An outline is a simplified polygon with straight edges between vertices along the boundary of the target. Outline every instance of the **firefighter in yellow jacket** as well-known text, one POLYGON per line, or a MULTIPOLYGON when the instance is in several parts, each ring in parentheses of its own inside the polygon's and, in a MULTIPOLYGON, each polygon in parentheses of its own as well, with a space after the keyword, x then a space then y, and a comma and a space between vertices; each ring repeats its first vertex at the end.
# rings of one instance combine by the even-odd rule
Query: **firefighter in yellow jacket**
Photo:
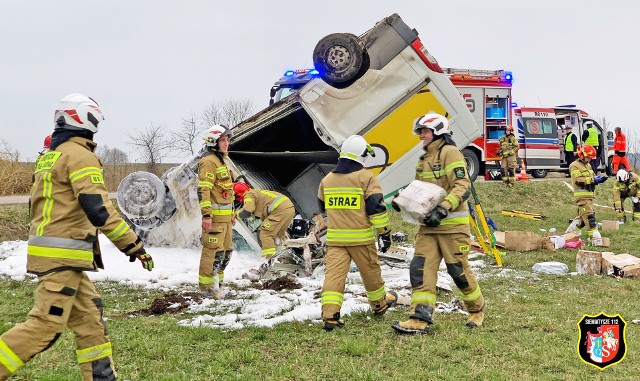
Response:
POLYGON ((585 146, 577 150, 578 158, 569 167, 574 190, 574 198, 578 208, 578 214, 580 221, 577 228, 589 227, 587 231, 590 239, 598 231, 595 216, 595 211, 593 203, 595 197, 594 193, 596 185, 601 183, 608 178, 605 176, 595 176, 590 161, 596 159, 597 155, 595 148, 586 144, 585 146))
POLYGON ((375 243, 377 231, 380 250, 385 253, 391 245, 388 214, 379 182, 370 171, 364 168, 364 160, 369 155, 373 155, 373 150, 363 137, 354 135, 347 138, 342 144, 336 169, 322 179, 318 192, 319 205, 322 212, 326 212, 328 229, 326 238, 327 250, 325 257, 325 277, 321 295, 322 315, 325 330, 330 331, 337 327, 343 327, 344 323, 340 318, 340 312, 344 297, 345 283, 352 259, 357 266, 371 307, 375 315, 382 315, 397 302, 397 294, 392 291, 386 292, 375 243))
POLYGON ((468 261, 468 253, 470 249, 470 232, 468 207, 466 201, 470 193, 470 182, 466 169, 464 157, 451 138, 448 120, 442 115, 430 113, 416 119, 412 131, 421 138, 425 152, 418 163, 416 170, 416 179, 436 184, 448 193, 442 202, 426 215, 416 237, 415 253, 410 265, 410 278, 412 289, 412 296, 409 319, 401 322, 396 321, 391 325, 397 332, 412 334, 429 332, 429 327, 433 322, 433 314, 436 302, 436 288, 438 268, 443 258, 447 268, 447 271, 462 294, 462 298, 469 313, 466 325, 471 328, 481 326, 484 319, 484 299, 480 288, 468 261))
POLYGON ((237 201, 242 204, 242 209, 238 211, 238 217, 244 219, 252 215, 262 221, 259 230, 259 236, 262 249, 262 254, 268 261, 276 252, 276 238, 284 241, 286 230, 291 223, 295 214, 295 209, 294 205, 289 198, 275 191, 251 189, 249 185, 243 182, 236 182, 233 187, 235 196, 237 201))
POLYGON ((503 178, 503 182, 510 188, 513 188, 515 181, 516 161, 519 144, 514 132, 514 128, 509 124, 506 128, 505 135, 499 138, 500 148, 499 153, 501 157, 501 165, 503 178))
POLYGON ((71 94, 61 100, 55 113, 55 128, 50 149, 38 161, 35 171, 35 181, 31 193, 31 222, 27 253, 27 272, 38 275, 38 281, 34 294, 36 303, 25 321, 0 336, 0 380, 5 380, 36 355, 52 346, 68 325, 76 335, 76 354, 83 380, 104 381, 117 379, 112 359, 112 350, 103 316, 103 303, 94 285, 85 272, 103 268, 98 241, 99 230, 132 261, 139 259, 145 269, 152 271, 154 261, 144 250, 142 241, 117 212, 109 199, 104 182, 102 165, 94 153, 96 146, 92 139, 104 117, 97 103, 85 95, 71 94))
POLYGON ((631 198, 633 211, 632 221, 640 221, 640 177, 635 173, 627 171, 623 169, 619 169, 616 175, 617 181, 613 188, 613 198, 614 206, 618 220, 622 222, 626 222, 626 215, 624 209, 624 202, 627 198, 631 198))
POLYGON ((224 279, 224 271, 229 263, 232 255, 233 245, 232 239, 234 218, 233 205, 233 182, 234 176, 227 164, 229 160, 228 155, 229 140, 232 132, 223 125, 217 125, 210 128, 205 134, 204 139, 209 152, 200 159, 198 169, 198 194, 202 217, 202 248, 199 271, 199 289, 206 296, 217 296, 220 284, 224 279))

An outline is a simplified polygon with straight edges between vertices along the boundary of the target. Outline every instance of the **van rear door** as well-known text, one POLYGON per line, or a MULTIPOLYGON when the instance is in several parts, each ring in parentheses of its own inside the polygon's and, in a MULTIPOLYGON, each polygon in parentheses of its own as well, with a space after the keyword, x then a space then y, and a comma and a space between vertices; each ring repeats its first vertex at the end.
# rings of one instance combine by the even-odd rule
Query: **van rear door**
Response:
POLYGON ((526 169, 560 169, 560 154, 561 148, 560 139, 558 135, 558 128, 553 109, 543 108, 520 108, 516 114, 517 118, 518 135, 520 144, 519 157, 525 160, 526 169))

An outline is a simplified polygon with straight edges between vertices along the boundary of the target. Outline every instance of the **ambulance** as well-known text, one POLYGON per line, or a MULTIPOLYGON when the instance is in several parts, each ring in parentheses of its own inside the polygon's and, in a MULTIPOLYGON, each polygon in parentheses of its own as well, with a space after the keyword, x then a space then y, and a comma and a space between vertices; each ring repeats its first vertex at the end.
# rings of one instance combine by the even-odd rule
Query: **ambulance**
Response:
POLYGON ((514 108, 514 117, 516 121, 518 138, 520 147, 518 156, 523 162, 527 170, 533 177, 543 178, 550 172, 566 172, 570 163, 567 163, 564 154, 563 145, 567 127, 571 127, 573 133, 577 136, 578 144, 582 146, 582 136, 584 132, 586 122, 592 122, 602 138, 600 142, 598 162, 598 170, 611 175, 611 163, 614 152, 613 147, 614 131, 606 131, 593 116, 573 105, 564 105, 553 107, 526 107, 514 108))

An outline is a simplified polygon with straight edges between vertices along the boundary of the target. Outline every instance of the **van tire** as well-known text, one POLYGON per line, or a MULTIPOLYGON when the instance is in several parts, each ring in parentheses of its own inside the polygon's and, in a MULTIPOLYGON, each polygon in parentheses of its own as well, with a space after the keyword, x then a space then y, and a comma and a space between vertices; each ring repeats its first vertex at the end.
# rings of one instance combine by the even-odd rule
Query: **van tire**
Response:
POLYGON ((317 44, 313 52, 313 58, 314 66, 319 72, 320 77, 326 82, 332 86, 340 88, 345 87, 354 82, 368 70, 369 62, 369 58, 364 45, 357 36, 349 33, 334 33, 322 38, 317 44))
POLYGON ((480 163, 478 158, 474 151, 468 149, 464 149, 461 151, 464 157, 467 166, 467 170, 469 177, 471 181, 475 181, 479 173, 480 169, 480 163))
POLYGON ((532 177, 537 178, 543 178, 547 176, 548 174, 548 170, 544 169, 532 169, 531 172, 532 177))

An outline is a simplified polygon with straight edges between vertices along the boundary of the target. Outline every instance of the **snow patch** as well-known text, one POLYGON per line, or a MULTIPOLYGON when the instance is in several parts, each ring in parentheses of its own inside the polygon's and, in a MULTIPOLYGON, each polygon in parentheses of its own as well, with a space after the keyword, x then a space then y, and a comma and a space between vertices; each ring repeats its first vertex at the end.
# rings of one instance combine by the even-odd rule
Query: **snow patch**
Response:
MULTIPOLYGON (((237 329, 249 326, 268 327, 287 322, 302 321, 317 322, 321 320, 320 294, 323 278, 298 278, 301 289, 276 291, 256 288, 255 284, 241 276, 250 269, 257 268, 264 262, 260 252, 234 251, 229 267, 225 271, 225 285, 232 289, 226 299, 205 298, 198 303, 193 302, 181 313, 195 316, 180 320, 179 324, 183 326, 237 329)), ((127 257, 118 250, 101 234, 100 239, 105 270, 86 273, 94 281, 112 281, 125 285, 156 289, 166 292, 183 292, 197 288, 200 249, 194 248, 147 247, 147 251, 153 256, 155 267, 152 272, 145 271, 138 262, 130 263, 127 257)), ((19 280, 25 279, 27 241, 8 241, 0 243, 0 274, 19 280)), ((344 316, 370 309, 359 273, 349 273, 341 313, 344 316)), ((410 300, 411 294, 408 269, 382 264, 382 273, 387 288, 395 290, 405 300, 410 300)), ((487 256, 473 254, 472 267, 483 272, 475 271, 478 277, 490 272, 494 276, 515 276, 514 271, 490 266, 484 261, 487 256)), ((445 289, 455 289, 452 279, 446 272, 446 267, 442 266, 439 276, 438 286, 445 289)), ((436 309, 441 312, 454 312, 460 309, 452 302, 439 304, 436 309)), ((405 248, 410 258, 413 254, 414 248, 405 248)), ((453 295, 460 297, 457 289, 453 295)), ((169 309, 179 307, 173 304, 169 309)))

